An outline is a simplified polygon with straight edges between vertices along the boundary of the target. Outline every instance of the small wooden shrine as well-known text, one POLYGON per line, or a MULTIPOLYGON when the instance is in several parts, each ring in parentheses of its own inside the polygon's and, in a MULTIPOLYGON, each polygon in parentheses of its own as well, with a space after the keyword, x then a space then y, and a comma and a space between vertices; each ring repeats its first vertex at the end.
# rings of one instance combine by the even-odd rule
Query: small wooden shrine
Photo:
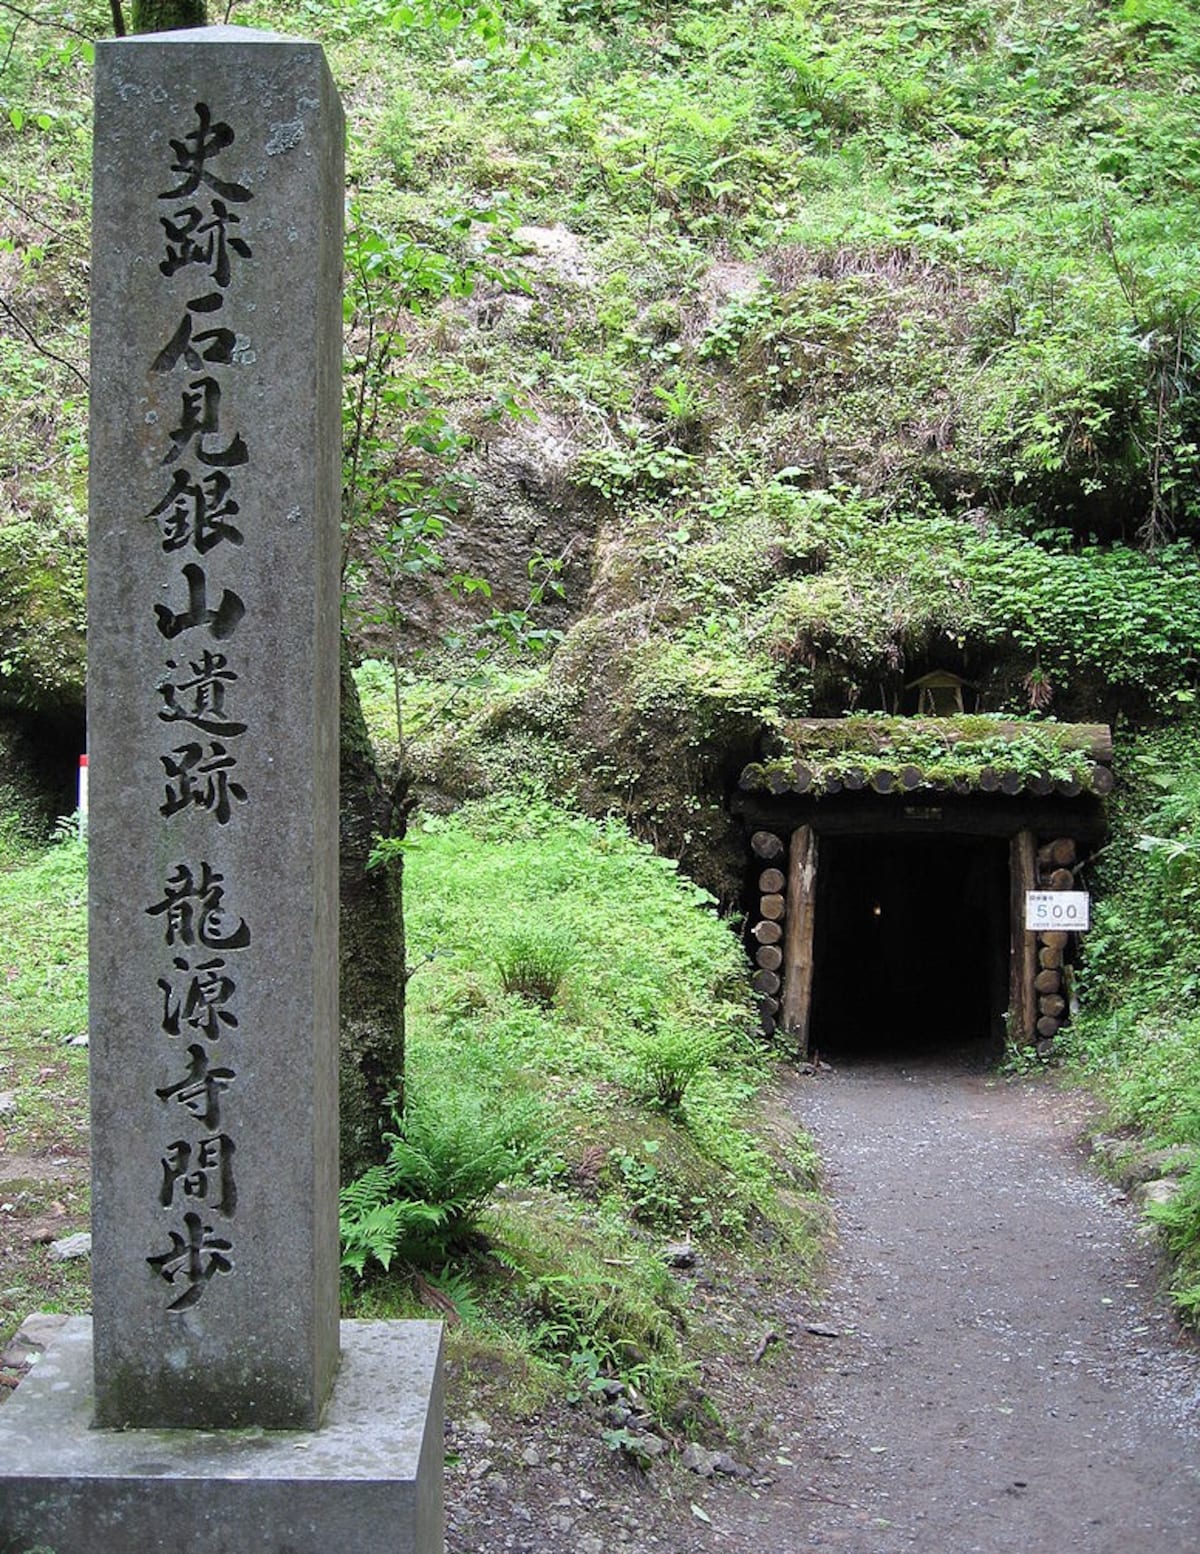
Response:
POLYGON ((746 827, 750 857, 749 930, 764 1031, 783 1030, 801 1051, 808 1049, 822 975, 837 959, 841 981, 853 984, 860 973, 913 985, 927 1002, 930 1023, 949 1017, 940 991, 954 982, 943 962, 955 953, 954 922, 945 935, 914 923, 910 898, 892 889, 891 874, 904 873, 912 861, 936 859, 935 875, 950 919, 978 908, 988 940, 987 957, 965 977, 965 988, 986 982, 991 1024, 1014 1040, 1047 1049, 1070 1014, 1075 934, 1025 931, 1026 891, 1082 889, 1078 873, 1107 830, 1103 799, 1113 786, 1111 733, 1107 727, 957 714, 943 717, 859 717, 796 720, 785 727, 764 759, 743 768, 734 804, 746 827), (857 917, 841 901, 836 870, 861 873, 873 857, 880 859, 874 900, 864 899, 857 917), (872 970, 837 947, 839 937, 886 933, 890 913, 893 939, 872 970), (957 895, 954 881, 971 874, 975 895, 957 895))

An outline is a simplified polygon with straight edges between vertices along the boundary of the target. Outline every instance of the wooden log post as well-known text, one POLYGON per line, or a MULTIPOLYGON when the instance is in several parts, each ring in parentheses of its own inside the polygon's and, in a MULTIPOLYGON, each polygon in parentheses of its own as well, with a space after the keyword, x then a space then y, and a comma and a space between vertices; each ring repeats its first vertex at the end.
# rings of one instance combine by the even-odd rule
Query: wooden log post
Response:
POLYGON ((810 826, 801 826, 792 834, 789 861, 788 895, 789 907, 784 947, 784 977, 780 1016, 781 1027, 794 1039, 799 1052, 806 1054, 808 1050, 813 978, 813 954, 818 852, 818 839, 810 826))
POLYGON ((766 831, 756 831, 751 838, 751 848, 756 857, 765 860, 770 860, 783 856, 784 846, 782 839, 777 835, 766 831))
POLYGON ((1025 892, 1037 888, 1037 848, 1033 833, 1023 829, 1012 840, 1010 848, 1011 953, 1010 960, 1010 1035, 1013 1040, 1031 1044, 1035 1039, 1038 1016, 1037 995, 1034 984, 1038 971, 1036 934, 1025 929, 1025 892))

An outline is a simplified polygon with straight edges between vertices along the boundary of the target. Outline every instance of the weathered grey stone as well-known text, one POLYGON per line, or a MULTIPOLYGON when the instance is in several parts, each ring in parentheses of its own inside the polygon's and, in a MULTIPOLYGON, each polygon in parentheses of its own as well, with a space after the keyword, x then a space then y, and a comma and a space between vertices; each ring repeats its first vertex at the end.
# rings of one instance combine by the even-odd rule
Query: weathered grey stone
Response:
POLYGON ((79 1232, 51 1241, 48 1250, 49 1259, 56 1261, 67 1261, 89 1256, 92 1248, 92 1235, 87 1232, 79 1232))
POLYGON ((681 1465, 686 1469, 704 1478, 710 1478, 714 1475, 716 1453, 708 1450, 697 1443, 687 1443, 681 1455, 681 1465))
POLYGON ((42 1350, 59 1335, 70 1319, 62 1313, 32 1313, 24 1319, 14 1338, 14 1342, 29 1350, 42 1350))
POLYGON ((714 1455, 713 1462, 714 1473, 740 1479, 747 1479, 751 1477, 751 1470, 745 1465, 739 1462, 726 1452, 719 1452, 714 1455))
POLYGON ((8 1115, 16 1110, 16 1093, 13 1091, 0 1092, 0 1116, 8 1115))
POLYGON ((103 43, 97 51, 92 359, 90 599, 91 853, 90 943, 95 1321, 67 1320, 0 1415, 0 1551, 66 1554, 441 1554, 443 1427, 438 1323, 349 1323, 338 1327, 337 1127, 338 705, 342 116, 320 48, 242 29, 216 28, 103 43))
POLYGON ((1180 1182, 1173 1178, 1167 1177, 1142 1183, 1135 1190, 1134 1195, 1143 1206, 1164 1206, 1172 1202, 1180 1190, 1180 1182))
POLYGON ((1129 1188, 1167 1176, 1184 1174, 1195 1160, 1195 1151, 1185 1146, 1169 1146, 1151 1150, 1139 1150, 1121 1163, 1119 1178, 1122 1186, 1129 1188))
POLYGON ((342 174, 343 114, 319 46, 234 27, 105 41, 97 46, 94 174, 89 675, 94 1296, 98 1421, 101 1425, 295 1428, 316 1424, 337 1363, 337 804, 342 174))
POLYGON ((341 1331, 342 1363, 322 1427, 316 1431, 115 1431, 90 1429, 94 1405, 89 1321, 70 1320, 0 1411, 0 1549, 16 1554, 38 1547, 65 1554, 363 1554, 422 1554, 442 1548, 440 1324, 424 1322, 344 1323, 341 1331))

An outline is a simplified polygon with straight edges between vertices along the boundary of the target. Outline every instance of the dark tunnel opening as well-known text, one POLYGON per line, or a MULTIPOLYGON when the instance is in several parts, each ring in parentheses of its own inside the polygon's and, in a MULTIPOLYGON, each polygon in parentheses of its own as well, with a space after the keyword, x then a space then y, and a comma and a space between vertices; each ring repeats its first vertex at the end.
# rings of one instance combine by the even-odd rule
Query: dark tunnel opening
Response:
POLYGON ((1003 840, 940 834, 935 837, 877 836, 822 836, 815 913, 813 999, 810 1046, 824 1058, 897 1056, 967 1047, 989 1057, 1002 1051, 1010 948, 1008 844, 1003 840))
POLYGON ((79 758, 85 747, 85 725, 83 713, 54 716, 0 710, 0 784, 5 806, 19 817, 23 829, 35 836, 48 837, 58 818, 74 813, 78 800, 79 758))

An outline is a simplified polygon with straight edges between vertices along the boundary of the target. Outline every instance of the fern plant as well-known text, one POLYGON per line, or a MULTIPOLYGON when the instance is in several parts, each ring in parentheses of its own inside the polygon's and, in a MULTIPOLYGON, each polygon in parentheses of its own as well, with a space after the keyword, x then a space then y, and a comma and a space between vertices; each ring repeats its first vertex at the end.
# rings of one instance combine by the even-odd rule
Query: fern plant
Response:
POLYGON ((421 1267, 439 1266, 466 1248, 476 1233, 479 1213, 501 1182, 523 1171, 542 1148, 543 1128, 540 1109, 534 1101, 511 1101, 460 1090, 442 1092, 412 1087, 403 1114, 394 1113, 395 1131, 386 1135, 390 1155, 383 1164, 374 1165, 341 1191, 340 1217, 344 1267, 362 1277, 372 1261, 386 1271, 397 1261, 421 1267))
POLYGON ((627 1036, 626 1043, 632 1061, 634 1090, 652 1105, 669 1114, 680 1110, 687 1090, 697 1076, 716 1063, 728 1044, 721 1035, 675 1020, 654 1020, 648 1029, 636 1029, 627 1036))
POLYGON ((528 924, 515 927, 496 951, 494 958, 504 990, 524 997, 547 1008, 552 1005, 564 980, 576 962, 577 954, 571 936, 563 929, 548 925, 528 924))

